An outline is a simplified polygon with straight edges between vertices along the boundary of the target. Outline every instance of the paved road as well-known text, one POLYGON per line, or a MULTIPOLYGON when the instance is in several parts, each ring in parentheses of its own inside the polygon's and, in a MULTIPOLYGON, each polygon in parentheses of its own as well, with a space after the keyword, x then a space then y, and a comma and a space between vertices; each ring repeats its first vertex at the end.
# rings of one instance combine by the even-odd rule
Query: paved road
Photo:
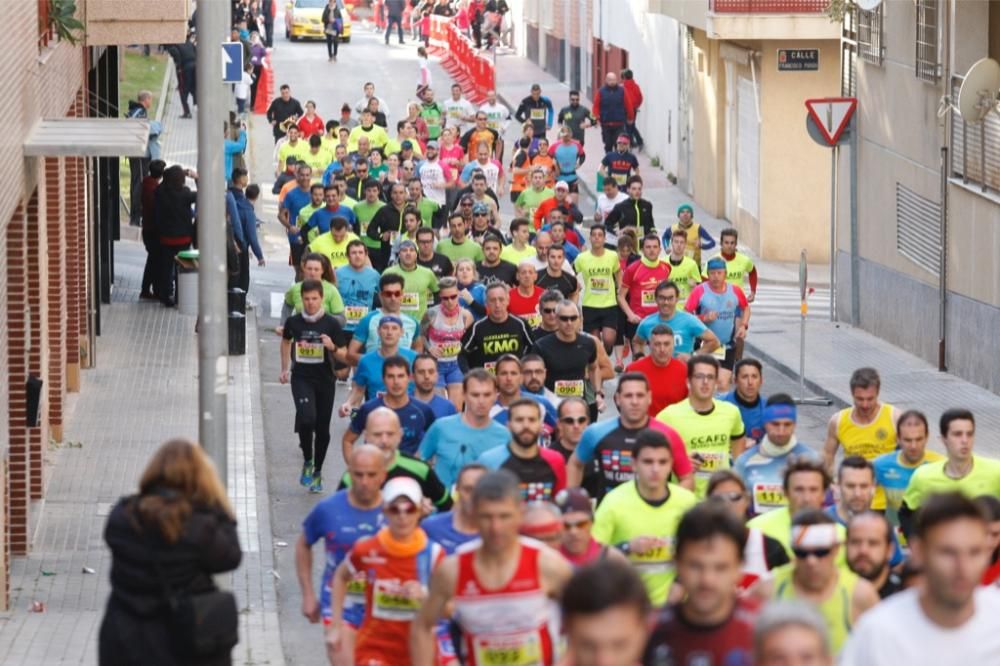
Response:
MULTIPOLYGON (((257 307, 264 430, 267 444, 269 490, 271 498, 273 539, 288 546, 277 547, 275 557, 282 642, 288 664, 322 664, 321 628, 309 625, 300 615, 300 600, 294 567, 294 547, 302 519, 317 500, 297 485, 301 459, 293 429, 293 411, 289 388, 278 383, 278 336, 269 333, 279 323, 280 297, 292 280, 292 271, 287 265, 287 244, 276 218, 276 202, 267 198, 259 213, 265 221, 264 244, 270 265, 254 271, 254 282, 250 296, 257 307)), ((359 99, 364 81, 375 80, 377 94, 385 96, 391 111, 390 128, 401 117, 417 74, 414 45, 384 47, 380 37, 356 25, 351 44, 342 46, 338 63, 327 63, 325 46, 319 43, 290 43, 279 37, 273 58, 277 84, 288 83, 299 101, 314 100, 322 117, 336 116, 341 103, 359 99)), ((252 154, 253 179, 268 193, 273 180, 272 141, 269 127, 261 116, 254 116, 252 127, 252 154)), ((824 408, 803 408, 799 435, 806 441, 818 444, 830 411, 824 408)), ((323 478, 331 492, 344 469, 338 446, 346 425, 342 419, 335 419, 330 455, 323 478)), ((769 391, 796 392, 796 382, 772 369, 765 368, 766 384, 769 391)), ((447 92, 447 75, 435 65, 433 75, 439 98, 447 92)), ((320 572, 322 553, 315 549, 316 578, 320 572)), ((346 397, 347 387, 339 385, 337 403, 346 397)), ((503 208, 508 219, 513 213, 507 199, 503 208)))

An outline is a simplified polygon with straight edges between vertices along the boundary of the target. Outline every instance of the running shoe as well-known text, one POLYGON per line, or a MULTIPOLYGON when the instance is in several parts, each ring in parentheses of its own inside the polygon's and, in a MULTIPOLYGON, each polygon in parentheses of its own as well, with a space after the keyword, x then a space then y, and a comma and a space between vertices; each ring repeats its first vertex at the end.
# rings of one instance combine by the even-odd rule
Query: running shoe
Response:
POLYGON ((323 492, 322 476, 317 472, 312 478, 308 488, 310 493, 318 494, 323 492))
POLYGON ((313 463, 311 460, 304 463, 303 466, 300 478, 300 484, 304 487, 310 487, 313 481, 313 476, 314 470, 313 463))

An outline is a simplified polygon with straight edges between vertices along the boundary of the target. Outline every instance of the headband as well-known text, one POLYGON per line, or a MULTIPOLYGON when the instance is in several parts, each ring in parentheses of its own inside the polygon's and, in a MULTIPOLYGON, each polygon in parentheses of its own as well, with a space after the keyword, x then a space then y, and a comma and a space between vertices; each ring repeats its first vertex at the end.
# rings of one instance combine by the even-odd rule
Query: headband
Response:
POLYGON ((560 522, 553 520, 553 521, 537 525, 522 525, 520 532, 521 535, 541 540, 546 538, 556 536, 560 534, 563 526, 560 522))
POLYGON ((809 525, 796 525, 791 528, 791 547, 805 550, 831 548, 839 543, 839 537, 835 524, 829 523, 809 525))
POLYGON ((793 404, 782 404, 767 405, 763 412, 763 419, 765 424, 778 420, 789 419, 796 423, 797 409, 793 404))

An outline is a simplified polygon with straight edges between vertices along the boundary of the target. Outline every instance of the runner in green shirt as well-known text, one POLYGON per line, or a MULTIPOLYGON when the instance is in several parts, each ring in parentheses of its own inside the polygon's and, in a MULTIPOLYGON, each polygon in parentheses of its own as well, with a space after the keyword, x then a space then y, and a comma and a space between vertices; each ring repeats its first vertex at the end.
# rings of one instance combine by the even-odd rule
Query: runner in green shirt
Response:
POLYGON ((666 602, 670 587, 676 575, 673 563, 674 539, 678 525, 685 512, 697 503, 695 495, 684 488, 667 482, 672 470, 673 457, 668 440, 663 433, 647 428, 636 437, 633 456, 635 475, 634 481, 624 483, 608 493, 596 510, 592 532, 593 538, 601 543, 617 547, 623 551, 641 575, 653 604, 660 607, 666 602))
POLYGON ((972 454, 975 441, 975 419, 971 411, 963 408, 954 408, 944 412, 940 418, 940 430, 947 457, 942 461, 925 464, 914 472, 905 491, 899 517, 904 534, 909 538, 915 513, 930 495, 948 492, 959 492, 970 498, 986 495, 1000 496, 1000 461, 972 454))
POLYGON ((325 207, 324 192, 323 184, 316 184, 310 185, 310 195, 311 199, 309 204, 300 209, 295 222, 297 228, 301 230, 315 211, 325 207))
MULTIPOLYGON (((343 316, 345 308, 341 295, 336 287, 332 282, 334 278, 332 268, 328 269, 329 264, 322 255, 310 252, 304 256, 302 263, 303 276, 305 280, 316 280, 321 282, 323 286, 323 304, 326 312, 336 317, 343 323, 343 316)), ((303 308, 301 293, 302 282, 296 282, 286 292, 282 310, 281 320, 285 321, 289 316, 302 312, 303 308)))
POLYGON ((405 281, 400 311, 420 321, 427 309, 429 301, 439 289, 437 278, 431 270, 419 265, 417 261, 417 251, 416 246, 412 241, 404 240, 399 247, 398 257, 399 263, 386 269, 382 275, 395 274, 401 275, 405 281))
POLYGON ((515 208, 515 214, 520 217, 525 217, 529 219, 534 219, 535 211, 543 201, 554 197, 554 190, 545 186, 546 177, 545 170, 541 168, 536 168, 531 171, 530 180, 530 186, 521 192, 514 204, 515 208))
POLYGON ((368 248, 377 250, 381 247, 379 241, 369 238, 366 233, 369 224, 377 212, 386 204, 379 199, 381 188, 377 180, 369 179, 364 185, 364 200, 356 204, 353 209, 359 225, 359 234, 363 242, 368 248))
POLYGON ((465 220, 461 214, 455 213, 449 217, 449 237, 440 241, 435 250, 449 258, 453 264, 462 258, 470 258, 476 263, 482 262, 484 258, 482 247, 477 243, 466 236, 467 228, 465 220))
POLYGON ((441 207, 439 204, 428 198, 423 195, 423 188, 421 182, 418 178, 412 178, 407 184, 408 205, 415 207, 420 213, 421 222, 423 227, 434 228, 434 219, 437 215, 441 207))
POLYGON ((696 470, 695 491, 699 499, 704 498, 709 478, 716 470, 731 468, 731 464, 745 449, 744 425, 738 408, 732 403, 714 399, 717 386, 719 363, 713 356, 695 355, 688 362, 687 378, 689 397, 681 402, 668 406, 657 415, 656 419, 675 429, 683 440, 696 470))
POLYGON ((434 94, 433 89, 425 85, 420 93, 420 98, 422 102, 420 112, 420 117, 423 118, 427 126, 429 140, 437 140, 441 135, 444 123, 445 113, 440 104, 434 100, 434 94))

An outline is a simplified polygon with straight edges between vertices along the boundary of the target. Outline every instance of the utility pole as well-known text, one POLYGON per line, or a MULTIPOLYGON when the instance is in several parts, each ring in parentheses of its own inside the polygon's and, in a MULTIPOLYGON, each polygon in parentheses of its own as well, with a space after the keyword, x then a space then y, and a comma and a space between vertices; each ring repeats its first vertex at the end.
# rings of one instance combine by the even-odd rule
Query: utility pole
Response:
POLYGON ((197 36, 198 40, 196 69, 198 149, 197 234, 199 253, 199 311, 198 315, 199 393, 199 437, 202 446, 214 462, 223 483, 227 483, 227 400, 228 384, 227 291, 225 207, 226 177, 224 173, 224 142, 223 123, 227 119, 228 99, 227 89, 223 82, 221 43, 227 36, 230 23, 230 3, 219 0, 208 2, 199 2, 197 12, 197 36))

